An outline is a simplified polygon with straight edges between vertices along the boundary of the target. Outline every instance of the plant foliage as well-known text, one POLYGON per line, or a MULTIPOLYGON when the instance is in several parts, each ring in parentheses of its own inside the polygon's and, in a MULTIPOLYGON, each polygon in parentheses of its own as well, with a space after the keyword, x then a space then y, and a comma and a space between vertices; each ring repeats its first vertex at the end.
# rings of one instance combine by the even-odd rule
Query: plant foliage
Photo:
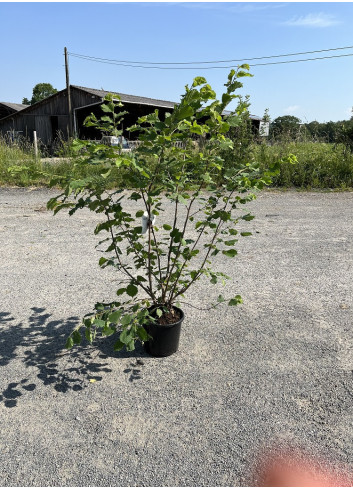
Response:
MULTIPOLYGON (((242 208, 255 197, 254 191, 271 183, 271 177, 279 172, 279 161, 261 172, 258 164, 237 159, 232 166, 221 157, 222 151, 234 146, 228 132, 240 125, 248 107, 235 92, 242 87, 241 77, 249 76, 249 65, 243 65, 229 74, 223 95, 219 98, 203 76, 195 78, 191 86, 187 86, 179 104, 161 120, 158 110, 140 118, 128 131, 136 133, 140 143, 135 152, 123 153, 120 149, 95 142, 75 140, 74 149, 83 156, 75 165, 88 166, 103 165, 104 169, 100 178, 89 176, 85 178, 59 177, 50 183, 62 186, 62 193, 48 201, 48 208, 56 213, 65 208, 71 215, 84 207, 103 216, 94 233, 103 237, 98 246, 105 248, 99 262, 100 268, 113 267, 120 278, 116 301, 96 304, 94 312, 87 315, 66 341, 68 348, 80 343, 83 337, 92 342, 98 331, 105 336, 118 332, 115 349, 134 350, 136 340, 147 341, 148 337, 144 326, 156 316, 173 313, 173 305, 178 303, 203 276, 213 284, 223 283, 230 277, 213 267, 217 255, 230 260, 237 256, 236 244, 240 236, 249 236, 250 232, 238 232, 237 223, 253 220, 254 216, 242 208), (126 169, 124 187, 108 190, 105 181, 114 169, 126 169), (229 103, 238 99, 236 110, 223 115, 229 103), (172 218, 164 217, 167 208, 172 211, 172 218), (135 189, 127 193, 126 188, 135 189), (151 315, 151 307, 156 311, 151 315)), ((117 97, 109 94, 102 106, 104 116, 100 119, 91 114, 84 124, 95 127, 104 133, 119 136, 124 113, 117 97)), ((240 294, 224 298, 221 294, 210 309, 222 303, 234 306, 242 302, 240 294)))

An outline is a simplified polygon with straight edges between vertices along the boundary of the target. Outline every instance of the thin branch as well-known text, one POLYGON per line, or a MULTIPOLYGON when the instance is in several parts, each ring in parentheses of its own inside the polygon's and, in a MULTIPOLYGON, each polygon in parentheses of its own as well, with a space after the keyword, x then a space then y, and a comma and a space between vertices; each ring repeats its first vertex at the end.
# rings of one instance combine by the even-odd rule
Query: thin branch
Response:
POLYGON ((226 301, 220 302, 211 306, 207 308, 200 308, 189 303, 185 301, 179 301, 180 303, 185 304, 195 309, 202 311, 208 311, 216 308, 222 305, 222 304, 226 304, 226 301))
MULTIPOLYGON (((170 279, 170 274, 169 270, 171 257, 173 238, 174 237, 170 237, 168 252, 167 264, 166 273, 167 280, 165 286, 165 290, 162 299, 164 301, 166 297, 167 289, 170 279)), ((179 201, 178 196, 179 198, 178 193, 177 193, 175 204, 174 216, 173 229, 177 228, 176 227, 178 212, 178 203, 179 201)), ((177 186, 177 192, 178 192, 178 184, 177 186)))
MULTIPOLYGON (((195 278, 190 281, 188 285, 183 288, 174 295, 174 297, 170 296, 170 301, 174 300, 177 297, 182 294, 186 292, 191 285, 196 281, 197 281, 201 274, 203 270, 208 257, 211 251, 214 242, 219 233, 220 228, 222 224, 224 221, 220 218, 219 222, 218 224, 207 252, 203 262, 196 275, 195 278)), ((233 189, 230 193, 224 206, 222 210, 225 211, 228 205, 230 199, 233 194, 236 190, 237 189, 233 189)), ((174 287, 175 291, 176 287, 174 287)))
MULTIPOLYGON (((182 236, 184 237, 191 209, 193 203, 196 199, 201 189, 204 182, 202 180, 190 203, 188 208, 183 230, 182 236)), ((169 302, 172 301, 174 292, 177 286, 178 281, 184 268, 189 260, 185 259, 176 279, 175 280, 169 296, 169 302)), ((177 260, 180 256, 181 240, 177 252, 178 254, 173 261, 173 265, 170 272, 169 279, 172 271, 177 260)), ((204 225, 191 251, 194 250, 199 240, 205 229, 206 225, 204 225)), ((207 172, 209 167, 209 162, 204 171, 207 172)))
MULTIPOLYGON (((129 237, 129 233, 128 229, 124 229, 121 223, 119 226, 124 233, 131 247, 134 249, 134 253, 144 261, 146 268, 147 266, 146 260, 139 251, 135 248, 130 236, 129 237)), ((110 200, 114 205, 114 201, 112 199, 112 195, 110 195, 107 191, 110 200)), ((109 220, 109 217, 108 218, 109 220)))
MULTIPOLYGON (((141 287, 150 297, 154 299, 154 295, 152 289, 152 287, 150 290, 135 279, 135 278, 125 267, 121 261, 117 247, 115 242, 114 235, 111 225, 110 227, 110 231, 111 237, 115 252, 117 258, 120 266, 120 270, 128 276, 136 283, 138 283, 141 287)), ((110 218, 109 213, 105 208, 105 213, 108 219, 110 222, 110 218)))

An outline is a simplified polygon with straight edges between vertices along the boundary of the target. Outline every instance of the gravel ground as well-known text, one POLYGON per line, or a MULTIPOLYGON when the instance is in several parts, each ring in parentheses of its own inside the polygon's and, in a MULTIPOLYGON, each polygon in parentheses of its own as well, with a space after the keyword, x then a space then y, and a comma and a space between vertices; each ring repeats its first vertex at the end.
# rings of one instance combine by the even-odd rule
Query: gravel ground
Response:
MULTIPOLYGON (((235 308, 224 307, 210 313, 186 307, 179 352, 170 357, 159 359, 147 356, 141 347, 131 353, 111 353, 111 338, 91 348, 76 349, 70 354, 63 348, 66 336, 98 300, 113 300, 116 283, 113 271, 99 269, 93 229, 100 217, 83 210, 70 217, 63 212, 54 217, 45 207, 47 200, 57 193, 49 190, 5 189, 0 190, 0 279, 1 283, 0 336, 0 410, 1 422, 0 461, 2 486, 238 486, 251 484, 254 465, 261 450, 293 444, 321 457, 333 466, 353 469, 353 338, 352 333, 353 193, 326 193, 264 192, 247 206, 257 217, 245 226, 255 235, 239 240, 237 259, 218 259, 219 268, 235 279, 227 285, 228 293, 241 293, 245 304, 235 308)), ((190 303, 203 307, 224 290, 201 282, 187 298, 190 303)))

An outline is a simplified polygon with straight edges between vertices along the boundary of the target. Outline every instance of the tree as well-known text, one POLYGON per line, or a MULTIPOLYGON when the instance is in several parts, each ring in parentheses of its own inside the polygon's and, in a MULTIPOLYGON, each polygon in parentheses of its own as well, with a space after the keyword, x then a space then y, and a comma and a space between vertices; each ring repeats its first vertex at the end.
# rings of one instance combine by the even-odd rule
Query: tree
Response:
POLYGON ((276 137, 277 136, 281 136, 286 135, 291 137, 295 137, 298 135, 300 128, 301 120, 294 116, 288 115, 284 115, 286 116, 281 116, 274 119, 270 126, 271 134, 276 137))
POLYGON ((30 99, 29 101, 25 96, 22 101, 23 104, 28 104, 32 105, 56 93, 57 93, 57 89, 53 87, 50 83, 39 83, 33 88, 31 101, 30 99))

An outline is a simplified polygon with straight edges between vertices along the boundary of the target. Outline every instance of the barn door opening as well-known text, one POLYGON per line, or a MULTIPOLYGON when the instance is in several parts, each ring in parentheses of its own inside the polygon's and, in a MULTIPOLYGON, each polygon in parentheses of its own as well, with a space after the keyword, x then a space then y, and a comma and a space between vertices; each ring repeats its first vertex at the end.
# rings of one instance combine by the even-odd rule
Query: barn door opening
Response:
POLYGON ((50 119, 51 122, 52 142, 56 139, 58 135, 59 125, 58 116, 51 116, 50 119))

